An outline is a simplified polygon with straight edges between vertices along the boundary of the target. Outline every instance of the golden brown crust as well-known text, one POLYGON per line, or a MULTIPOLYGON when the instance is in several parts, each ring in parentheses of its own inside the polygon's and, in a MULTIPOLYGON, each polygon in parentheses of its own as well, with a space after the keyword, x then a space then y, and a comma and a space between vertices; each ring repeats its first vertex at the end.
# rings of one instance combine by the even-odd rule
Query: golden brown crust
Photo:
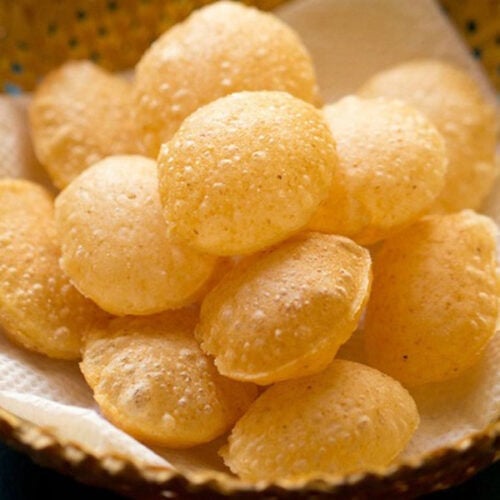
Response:
POLYGON ((296 34, 287 26, 274 16, 233 2, 219 2, 193 13, 188 20, 174 27, 157 40, 145 53, 137 65, 134 87, 137 118, 142 127, 142 133, 145 138, 148 153, 154 157, 158 154, 161 144, 169 140, 186 117, 200 107, 220 97, 244 90, 282 90, 311 103, 318 102, 318 92, 313 65, 309 54, 296 34))
POLYGON ((323 369, 333 358, 340 345, 346 341, 355 329, 369 294, 371 279, 371 261, 369 252, 345 237, 312 233, 308 233, 278 246, 272 250, 243 261, 225 276, 214 290, 210 292, 202 303, 201 316, 196 334, 204 351, 215 357, 215 362, 220 372, 229 377, 264 385, 317 372, 323 369))
POLYGON ((336 234, 343 234, 362 244, 372 244, 414 222, 431 207, 442 190, 444 185, 448 162, 443 138, 432 124, 423 114, 400 101, 392 101, 384 98, 372 99, 361 99, 352 95, 324 108, 324 113, 336 143, 339 161, 338 172, 333 181, 329 195, 309 224, 310 229, 336 234))
POLYGON ((282 481, 299 482, 324 474, 344 475, 349 473, 376 469, 387 465, 403 450, 419 423, 419 417, 415 403, 408 392, 396 381, 376 370, 360 364, 342 360, 334 360, 325 370, 317 374, 291 381, 280 382, 267 389, 251 406, 248 411, 235 425, 229 437, 228 445, 221 450, 225 463, 242 479, 254 482, 263 481, 282 481))
POLYGON ((68 359, 79 359, 82 332, 92 323, 106 315, 96 305, 84 297, 75 289, 59 267, 60 251, 55 229, 52 196, 41 187, 28 181, 14 180, 0 180, 0 286, 0 322, 11 339, 27 348, 55 358, 68 359))
POLYGON ((92 166, 71 183, 56 199, 56 223, 62 246, 61 266, 81 292, 92 299, 105 310, 116 315, 134 314, 141 315, 153 314, 164 310, 182 307, 192 302, 205 282, 210 278, 215 264, 215 258, 195 251, 182 244, 174 243, 167 233, 158 193, 158 182, 155 162, 149 158, 133 155, 109 157, 92 166))
POLYGON ((55 185, 61 189, 89 166, 106 156, 116 154, 138 154, 143 151, 131 111, 131 92, 129 83, 109 73, 88 61, 74 61, 66 63, 50 73, 37 88, 30 106, 30 118, 36 155, 47 170, 55 185))
POLYGON ((495 110, 485 100, 475 81, 467 74, 454 66, 437 60, 423 59, 405 63, 377 74, 368 81, 360 90, 360 95, 367 97, 383 96, 404 100, 425 114, 434 124, 445 140, 449 160, 446 184, 434 207, 436 212, 452 212, 466 208, 477 209, 490 191, 498 171, 494 161, 496 142, 496 130, 498 125, 495 110))
POLYGON ((171 141, 163 145, 158 160, 160 191, 166 221, 171 234, 198 250, 217 255, 239 255, 255 252, 279 242, 303 228, 320 204, 327 196, 337 164, 334 141, 321 113, 311 105, 282 92, 240 92, 219 99, 199 109, 185 120, 171 141))
POLYGON ((496 263, 496 227, 492 219, 466 210, 455 214, 428 216, 384 243, 374 259, 374 281, 364 326, 365 351, 370 364, 408 385, 417 385, 452 378, 476 362, 495 330, 499 304, 497 292, 496 263))
POLYGON ((256 396, 257 392, 255 386, 235 382, 219 375, 211 360, 203 354, 192 334, 198 315, 194 308, 140 318, 128 317, 113 319, 106 325, 87 334, 83 351, 83 360, 80 366, 87 381, 94 391, 94 396, 105 416, 117 426, 138 439, 152 445, 179 448, 188 447, 207 442, 224 433, 243 413, 256 396))

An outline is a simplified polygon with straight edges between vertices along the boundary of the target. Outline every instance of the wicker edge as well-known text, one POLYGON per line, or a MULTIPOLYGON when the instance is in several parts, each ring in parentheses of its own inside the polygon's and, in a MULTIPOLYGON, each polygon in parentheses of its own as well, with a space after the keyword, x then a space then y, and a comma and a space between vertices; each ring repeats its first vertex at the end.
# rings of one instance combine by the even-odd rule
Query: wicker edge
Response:
POLYGON ((420 460, 410 461, 389 467, 385 471, 355 474, 345 477, 331 476, 302 484, 260 485, 249 485, 220 473, 205 473, 184 475, 177 471, 159 467, 141 466, 117 455, 96 456, 74 443, 60 441, 50 429, 40 427, 0 408, 0 438, 14 448, 29 455, 38 464, 52 468, 85 483, 113 490, 130 497, 138 497, 142 499, 187 498, 220 498, 226 496, 241 498, 259 497, 265 499, 290 497, 301 498, 367 499, 386 498, 409 498, 432 491, 446 488, 464 481, 488 465, 500 459, 500 418, 481 432, 474 434, 451 447, 444 448, 420 460))

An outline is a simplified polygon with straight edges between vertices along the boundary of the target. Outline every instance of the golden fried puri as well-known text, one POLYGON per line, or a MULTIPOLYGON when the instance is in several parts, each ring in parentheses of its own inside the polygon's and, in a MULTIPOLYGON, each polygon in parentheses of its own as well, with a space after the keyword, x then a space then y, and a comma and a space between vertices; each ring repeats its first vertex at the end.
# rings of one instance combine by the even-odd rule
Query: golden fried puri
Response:
POLYGON ((161 211, 155 161, 139 156, 113 156, 96 163, 71 183, 56 199, 56 223, 62 246, 61 266, 80 291, 110 313, 118 315, 132 314, 143 315, 183 306, 195 299, 196 294, 210 277, 215 264, 215 258, 170 241, 161 211))
POLYGON ((196 249, 217 255, 237 255, 255 252, 283 240, 305 226, 322 201, 327 197, 337 164, 334 141, 321 113, 312 106, 283 92, 241 92, 217 100, 201 108, 186 119, 171 141, 163 145, 158 159, 160 192, 166 222, 172 235, 196 249))
POLYGON ((495 110, 485 99, 476 83, 468 74, 446 63, 434 60, 415 60, 379 73, 370 79, 360 90, 360 95, 367 97, 383 96, 404 100, 425 114, 434 124, 445 140, 449 163, 445 186, 434 207, 435 212, 452 212, 466 208, 478 208, 483 200, 490 191, 497 172, 494 161, 496 138, 496 117, 495 110))
POLYGON ((429 216, 384 242, 374 261, 374 281, 365 321, 364 339, 367 358, 372 365, 407 385, 417 385, 453 378, 476 362, 495 330, 499 303, 497 292, 496 265, 496 227, 491 219, 467 210, 456 214, 429 216))
POLYGON ((443 138, 423 114, 400 101, 392 101, 385 99, 362 99, 350 95, 334 104, 325 107, 324 112, 336 143, 339 162, 338 174, 334 177, 329 196, 312 219, 309 227, 315 230, 348 236, 363 244, 371 244, 416 221, 434 203, 444 186, 447 169, 447 157, 443 138))
POLYGON ((67 63, 50 73, 36 90, 30 108, 30 117, 35 151, 39 161, 43 164, 56 186, 61 189, 89 166, 108 155, 142 153, 142 146, 131 110, 131 89, 129 83, 109 73, 89 61, 77 61, 67 63))
POLYGON ((372 368, 351 361, 334 360, 325 371, 308 377, 278 383, 264 392, 237 423, 231 433, 228 444, 221 452, 227 465, 244 480, 253 481, 298 481, 324 474, 345 474, 368 470, 387 465, 402 451, 418 425, 419 419, 415 403, 407 391, 396 381, 372 368))
POLYGON ((236 382, 219 375, 211 360, 202 353, 192 334, 197 317, 196 311, 187 309, 146 317, 131 317, 117 318, 90 331, 86 337, 83 352, 83 360, 80 366, 104 415, 117 426, 138 439, 152 445, 182 448, 210 441, 225 432, 246 410, 257 394, 256 386, 236 382))
POLYGON ((206 297, 202 304, 201 317, 196 333, 203 350, 214 357, 216 366, 222 374, 234 379, 264 384, 303 376, 320 371, 333 359, 340 345, 346 341, 355 329, 369 293, 371 278, 371 262, 369 252, 345 237, 310 233, 285 243, 272 250, 242 262, 226 275, 206 297))
POLYGON ((179 127, 184 119, 198 108, 220 97, 244 90, 282 90, 311 103, 319 101, 314 69, 309 54, 295 32, 274 16, 236 3, 224 1, 201 9, 192 14, 188 20, 175 26, 156 41, 137 64, 134 86, 135 106, 148 154, 156 156, 162 143, 168 141, 179 127))
POLYGON ((0 180, 0 324, 10 339, 27 348, 54 358, 75 359, 80 357, 81 336, 83 331, 96 321, 106 316, 95 304, 85 298, 75 289, 59 267, 60 249, 56 236, 52 198, 46 190, 28 181, 16 180, 0 180))

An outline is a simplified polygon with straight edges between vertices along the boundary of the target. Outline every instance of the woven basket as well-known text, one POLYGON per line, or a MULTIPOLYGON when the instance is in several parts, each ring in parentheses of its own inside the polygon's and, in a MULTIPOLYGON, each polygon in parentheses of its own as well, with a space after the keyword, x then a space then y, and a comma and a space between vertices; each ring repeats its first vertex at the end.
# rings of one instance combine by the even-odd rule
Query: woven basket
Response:
MULTIPOLYGON (((117 456, 97 457, 74 443, 60 441, 49 429, 42 428, 0 409, 0 438, 12 446, 26 453, 40 464, 54 468, 87 483, 108 488, 143 499, 200 496, 207 498, 226 496, 251 497, 258 491, 263 498, 278 498, 292 496, 323 498, 405 498, 448 487, 465 480, 484 467, 500 458, 500 419, 480 433, 474 434, 452 447, 444 448, 421 460, 398 464, 380 473, 362 473, 344 477, 327 477, 289 489, 274 485, 255 488, 220 472, 197 474, 140 466, 123 457, 117 456)), ((193 9, 210 2, 206 0, 81 0, 71 2, 55 2, 51 0, 18 0, 0 3, 0 83, 5 91, 13 93, 30 90, 49 69, 70 58, 89 58, 114 71, 133 66, 144 50, 160 33, 189 14, 193 9)), ((489 1, 448 1, 442 2, 470 41, 475 54, 481 57, 495 84, 499 85, 498 65, 499 55, 498 35, 492 27, 498 14, 498 3, 489 1)), ((262 0, 246 2, 270 9, 284 0, 262 0)))
POLYGON ((466 480, 482 469, 500 458, 500 419, 481 432, 470 436, 453 446, 440 449, 423 459, 397 464, 380 473, 360 473, 344 477, 332 476, 309 482, 294 488, 288 488, 272 485, 256 488, 218 472, 193 474, 151 467, 139 467, 128 459, 118 456, 97 457, 74 443, 62 442, 49 430, 34 425, 0 409, 0 438, 13 447, 27 454, 36 462, 70 475, 83 482, 97 486, 108 488, 129 496, 145 499, 186 498, 203 495, 203 499, 233 496, 240 498, 252 497, 258 492, 260 498, 283 498, 297 495, 304 498, 357 499, 388 499, 407 498, 446 488, 466 480))
MULTIPOLYGON (((133 66, 150 43, 172 25, 188 16, 193 9, 211 2, 211 0, 80 0, 57 2, 50 0, 13 0, 0 2, 0 91, 14 93, 32 89, 44 74, 68 59, 88 58, 111 70, 122 70, 133 66)), ((500 91, 500 49, 498 23, 500 12, 499 2, 488 0, 442 0, 442 4, 467 40, 475 56, 481 59, 494 85, 500 91)), ((270 9, 287 0, 244 0, 243 3, 252 4, 264 9, 270 9)))

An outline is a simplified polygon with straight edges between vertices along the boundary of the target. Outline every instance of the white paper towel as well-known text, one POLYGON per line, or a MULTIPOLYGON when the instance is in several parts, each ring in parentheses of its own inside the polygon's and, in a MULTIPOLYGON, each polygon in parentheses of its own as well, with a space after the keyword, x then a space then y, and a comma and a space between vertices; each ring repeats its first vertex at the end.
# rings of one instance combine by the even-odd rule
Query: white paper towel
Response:
POLYGON ((489 100, 496 102, 496 96, 483 71, 471 56, 464 42, 451 25, 434 0, 299 0, 286 3, 277 10, 277 14, 297 31, 313 56, 322 95, 325 102, 332 102, 346 94, 355 92, 368 78, 378 71, 414 58, 433 57, 451 62, 466 70, 474 77, 489 100))
MULTIPOLYGON (((426 0, 295 0, 279 8, 277 14, 297 30, 313 55, 324 100, 329 102, 356 90, 369 77, 378 70, 415 57, 435 57, 454 62, 471 73, 480 85, 488 99, 495 100, 495 95, 481 71, 434 2, 426 0)), ((127 456, 136 463, 168 467, 172 464, 183 470, 191 470, 211 468, 222 470, 223 466, 216 453, 221 441, 191 450, 177 451, 149 449, 117 429, 101 417, 76 363, 54 361, 18 348, 0 335, 0 406, 21 417, 52 430, 65 442, 73 441, 97 456, 112 453, 127 456)), ((435 397, 420 403, 423 416, 419 442, 413 441, 406 455, 428 450, 465 436, 469 432, 483 428, 487 419, 498 415, 500 410, 500 376, 497 369, 500 338, 497 334, 495 349, 491 349, 482 364, 475 368, 459 390, 450 391, 445 385, 436 386, 435 397), (449 421, 449 414, 440 413, 439 402, 447 400, 454 419, 449 421), (489 409, 486 417, 478 419, 478 411, 468 411, 473 405, 478 409, 482 404, 489 409)), ((490 205, 494 209, 500 205, 500 188, 490 205)), ((416 401, 426 399, 424 395, 415 392, 416 401)))

